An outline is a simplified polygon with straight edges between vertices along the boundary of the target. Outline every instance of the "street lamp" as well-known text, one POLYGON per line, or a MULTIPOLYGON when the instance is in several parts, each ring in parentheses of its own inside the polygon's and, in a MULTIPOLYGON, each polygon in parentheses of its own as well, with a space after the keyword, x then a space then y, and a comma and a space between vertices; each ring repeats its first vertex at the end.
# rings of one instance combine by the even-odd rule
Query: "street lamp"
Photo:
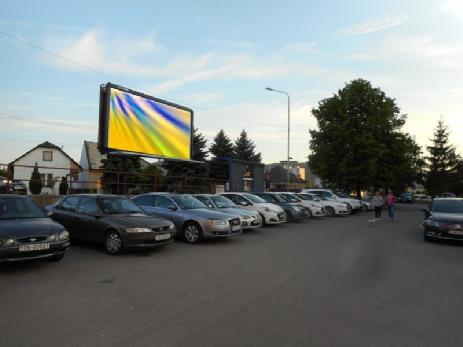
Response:
POLYGON ((284 94, 287 96, 288 104, 288 119, 287 140, 287 188, 289 192, 290 178, 290 169, 289 165, 290 157, 290 96, 288 92, 273 89, 273 88, 268 87, 264 88, 268 91, 270 91, 284 94))

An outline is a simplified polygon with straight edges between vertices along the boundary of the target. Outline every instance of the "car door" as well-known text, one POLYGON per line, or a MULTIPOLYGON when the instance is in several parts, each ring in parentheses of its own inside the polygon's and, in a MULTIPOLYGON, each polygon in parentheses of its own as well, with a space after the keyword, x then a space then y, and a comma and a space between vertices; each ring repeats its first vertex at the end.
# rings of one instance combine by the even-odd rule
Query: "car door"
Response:
POLYGON ((154 203, 154 195, 142 195, 135 197, 132 199, 135 203, 141 207, 143 211, 150 214, 154 213, 155 204, 154 203))
POLYGON ((82 197, 78 205, 77 210, 77 215, 76 226, 79 230, 79 236, 82 240, 94 242, 99 242, 103 239, 102 234, 104 229, 100 221, 101 217, 99 214, 96 197, 82 197))
POLYGON ((154 201, 154 212, 168 219, 174 223, 177 229, 177 230, 181 230, 183 226, 183 219, 180 213, 178 213, 178 206, 168 197, 160 195, 156 195, 154 201))
POLYGON ((64 198, 62 202, 53 209, 52 219, 63 225, 68 231, 73 238, 79 238, 79 229, 76 224, 77 218, 77 214, 76 210, 81 197, 78 196, 69 196, 64 198))

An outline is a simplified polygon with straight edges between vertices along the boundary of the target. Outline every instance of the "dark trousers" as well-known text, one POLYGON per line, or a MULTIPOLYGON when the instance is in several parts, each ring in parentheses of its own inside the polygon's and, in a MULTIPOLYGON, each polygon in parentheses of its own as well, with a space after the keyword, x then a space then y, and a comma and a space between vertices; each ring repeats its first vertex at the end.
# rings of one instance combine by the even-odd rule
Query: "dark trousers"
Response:
POLYGON ((381 213, 382 207, 376 207, 375 205, 374 209, 375 213, 375 218, 381 218, 381 213))

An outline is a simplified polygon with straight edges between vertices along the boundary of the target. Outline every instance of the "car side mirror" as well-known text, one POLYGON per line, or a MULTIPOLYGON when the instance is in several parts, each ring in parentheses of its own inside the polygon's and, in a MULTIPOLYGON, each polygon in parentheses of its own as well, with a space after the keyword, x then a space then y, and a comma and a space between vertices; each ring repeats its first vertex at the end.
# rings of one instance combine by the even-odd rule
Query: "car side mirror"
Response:
POLYGON ((245 201, 241 201, 240 204, 240 205, 244 206, 248 206, 249 204, 249 203, 245 201))
POLYGON ((47 216, 50 217, 54 214, 53 211, 45 211, 47 216))
POLYGON ((172 211, 176 211, 177 209, 177 207, 173 205, 171 205, 166 208, 172 211))

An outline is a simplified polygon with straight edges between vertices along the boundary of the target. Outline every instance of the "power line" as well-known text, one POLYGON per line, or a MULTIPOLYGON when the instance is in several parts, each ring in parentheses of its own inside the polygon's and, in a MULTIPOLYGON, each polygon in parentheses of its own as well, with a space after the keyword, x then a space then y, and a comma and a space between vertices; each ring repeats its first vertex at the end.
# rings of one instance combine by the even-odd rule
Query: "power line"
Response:
POLYGON ((80 124, 54 120, 50 120, 42 119, 26 116, 21 116, 17 115, 0 113, 0 118, 3 118, 18 121, 24 121, 36 123, 44 125, 48 125, 64 127, 69 127, 87 130, 96 130, 97 128, 93 126, 89 125, 80 124))

